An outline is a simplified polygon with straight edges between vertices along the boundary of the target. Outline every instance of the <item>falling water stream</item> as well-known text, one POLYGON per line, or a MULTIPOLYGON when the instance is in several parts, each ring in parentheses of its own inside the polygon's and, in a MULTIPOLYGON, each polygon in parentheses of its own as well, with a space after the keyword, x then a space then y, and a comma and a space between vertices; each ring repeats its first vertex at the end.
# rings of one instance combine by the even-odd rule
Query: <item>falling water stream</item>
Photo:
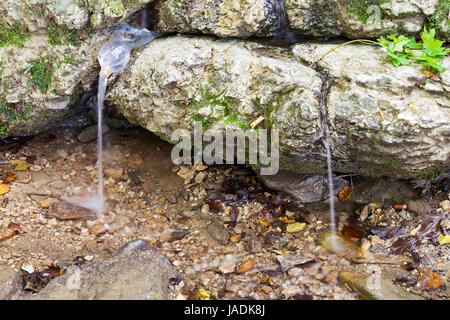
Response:
POLYGON ((97 134, 97 157, 98 185, 97 194, 93 196, 78 198, 71 198, 70 202, 83 207, 93 210, 99 215, 103 213, 105 208, 104 201, 103 171, 103 140, 102 135, 103 109, 102 111, 107 84, 107 80, 112 73, 122 70, 126 66, 130 59, 130 54, 133 49, 144 46, 160 35, 160 34, 148 31, 147 29, 139 29, 124 25, 110 29, 113 33, 109 41, 103 45, 98 55, 98 59, 101 69, 99 76, 98 89, 98 96, 97 113, 98 117, 97 134))
MULTIPOLYGON (((322 77, 323 83, 321 102, 321 108, 322 126, 324 133, 323 139, 322 140, 325 147, 327 158, 328 183, 330 199, 329 197, 330 217, 330 228, 331 234, 330 239, 332 244, 337 246, 336 237, 336 223, 335 214, 334 191, 332 165, 330 141, 331 141, 327 118, 327 105, 326 101, 331 84, 327 76, 319 71, 322 77)), ((290 29, 284 2, 283 0, 269 0, 273 10, 277 16, 277 24, 278 36, 288 42, 294 42, 298 39, 294 32, 290 29)))

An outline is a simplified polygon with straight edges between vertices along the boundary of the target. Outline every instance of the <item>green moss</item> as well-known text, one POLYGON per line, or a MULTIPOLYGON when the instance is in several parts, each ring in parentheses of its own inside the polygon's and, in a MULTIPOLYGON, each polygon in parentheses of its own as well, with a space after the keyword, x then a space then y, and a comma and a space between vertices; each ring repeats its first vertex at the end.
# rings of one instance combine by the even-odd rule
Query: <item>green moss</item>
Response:
POLYGON ((81 93, 82 93, 82 90, 78 87, 77 87, 74 92, 71 96, 70 98, 70 102, 73 103, 77 102, 79 98, 81 93))
POLYGON ((52 25, 48 27, 47 31, 48 43, 53 46, 58 45, 67 44, 75 46, 79 46, 81 39, 79 32, 75 29, 70 29, 66 26, 62 27, 52 25))
POLYGON ((11 104, 6 102, 5 98, 0 96, 0 136, 7 136, 9 132, 10 127, 20 121, 25 120, 27 115, 32 111, 31 107, 28 105, 17 105, 11 104))
POLYGON ((412 174, 412 177, 416 177, 422 179, 434 181, 435 180, 444 174, 444 172, 441 168, 433 167, 428 167, 416 173, 412 174))
POLYGON ((264 115, 265 119, 265 127, 268 128, 272 128, 273 125, 276 112, 280 107, 284 96, 290 93, 288 92, 287 92, 283 94, 280 94, 275 98, 271 100, 267 103, 263 104, 258 96, 254 97, 252 100, 255 105, 259 108, 264 115))
POLYGON ((367 12, 368 8, 371 6, 380 6, 385 3, 389 1, 390 0, 349 0, 351 1, 347 1, 346 6, 347 9, 349 14, 357 18, 361 21, 365 23, 366 23, 369 18, 370 18, 371 14, 367 12))
POLYGON ((75 59, 74 54, 69 51, 66 51, 65 54, 63 62, 65 64, 69 64, 76 67, 80 65, 81 63, 81 61, 75 59))
POLYGON ((28 30, 20 25, 16 24, 9 28, 4 25, 0 25, 0 47, 15 46, 20 47, 24 47, 24 43, 31 37, 31 35, 28 30))
POLYGON ((449 15, 450 11, 450 0, 440 0, 438 7, 434 14, 430 19, 427 26, 428 28, 426 29, 434 29, 438 32, 442 31, 442 30, 445 25, 446 29, 446 30, 450 29, 449 15))
POLYGON ((250 128, 250 121, 244 120, 244 118, 240 117, 239 114, 235 113, 224 117, 223 122, 226 124, 235 125, 244 131, 250 128))
POLYGON ((212 93, 212 90, 206 85, 201 87, 199 91, 200 99, 198 102, 191 102, 188 107, 188 110, 193 113, 194 120, 202 122, 203 129, 209 129, 212 125, 210 118, 212 117, 215 110, 217 109, 221 110, 221 114, 218 120, 222 120, 228 124, 236 124, 240 127, 246 127, 246 122, 240 118, 236 111, 238 107, 239 103, 237 99, 224 95, 226 88, 216 94, 212 93), (204 110, 205 108, 209 108, 209 112, 207 117, 199 113, 200 109, 204 110))
POLYGON ((55 56, 47 55, 31 61, 31 65, 27 72, 31 77, 29 80, 29 82, 37 86, 42 94, 45 94, 51 85, 51 81, 55 66, 54 65, 56 60, 55 56))
POLYGON ((202 129, 205 131, 211 128, 212 126, 212 124, 203 116, 199 114, 194 114, 193 117, 194 121, 200 121, 202 124, 202 129))

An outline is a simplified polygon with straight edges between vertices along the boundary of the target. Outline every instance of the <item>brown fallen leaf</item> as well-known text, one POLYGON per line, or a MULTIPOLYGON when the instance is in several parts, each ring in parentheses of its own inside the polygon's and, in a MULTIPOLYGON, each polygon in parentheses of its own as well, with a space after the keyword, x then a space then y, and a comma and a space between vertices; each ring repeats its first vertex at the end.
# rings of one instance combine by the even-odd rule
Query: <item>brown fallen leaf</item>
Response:
POLYGON ((351 196, 351 191, 350 187, 347 186, 339 192, 338 197, 341 202, 349 200, 351 196))
POLYGON ((351 238, 357 238, 361 239, 364 237, 364 233, 361 229, 354 226, 345 225, 342 230, 342 234, 346 237, 351 238))
POLYGON ((255 269, 255 264, 254 262, 250 257, 247 261, 240 265, 240 266, 236 272, 239 273, 245 273, 254 269, 255 269))
POLYGON ((401 254, 409 251, 413 251, 419 247, 421 243, 421 239, 415 236, 409 236, 407 237, 401 238, 394 242, 391 246, 391 252, 395 254, 401 254))
POLYGON ((234 243, 238 243, 242 238, 242 234, 237 234, 239 235, 235 235, 230 237, 230 241, 234 243))
POLYGON ((428 277, 427 285, 432 288, 435 289, 437 289, 441 287, 443 283, 442 279, 441 279, 440 275, 435 272, 434 272, 432 276, 430 277, 428 277))
POLYGON ((209 208, 211 212, 217 213, 221 212, 222 208, 221 202, 218 200, 211 200, 209 201, 208 202, 209 208))
POLYGON ((19 231, 8 228, 3 228, 5 227, 1 228, 0 229, 0 241, 2 241, 11 238, 19 233, 17 232, 19 231))
POLYGON ((437 233, 439 229, 441 221, 443 216, 442 215, 437 213, 438 214, 427 214, 422 216, 421 227, 418 237, 422 239, 423 238, 428 236, 433 233, 437 233))
POLYGON ((396 227, 374 227, 370 228, 371 233, 381 238, 382 239, 389 239, 399 235, 403 233, 404 231, 402 226, 398 226, 396 227))
POLYGON ((0 195, 3 195, 9 192, 11 187, 9 186, 11 185, 6 184, 2 184, 4 183, 0 184, 0 195))
POLYGON ((21 224, 11 222, 10 224, 9 222, 8 228, 12 230, 16 231, 21 234, 26 233, 26 231, 19 225, 21 224))

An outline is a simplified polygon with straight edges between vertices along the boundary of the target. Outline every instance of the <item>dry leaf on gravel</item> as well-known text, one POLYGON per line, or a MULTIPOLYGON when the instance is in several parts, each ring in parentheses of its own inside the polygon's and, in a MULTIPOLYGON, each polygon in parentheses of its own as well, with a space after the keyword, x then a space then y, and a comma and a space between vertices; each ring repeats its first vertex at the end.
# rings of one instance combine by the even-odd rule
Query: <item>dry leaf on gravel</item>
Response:
POLYGON ((255 263, 250 257, 247 261, 240 265, 240 266, 236 272, 239 273, 245 273, 254 269, 255 267, 255 263))

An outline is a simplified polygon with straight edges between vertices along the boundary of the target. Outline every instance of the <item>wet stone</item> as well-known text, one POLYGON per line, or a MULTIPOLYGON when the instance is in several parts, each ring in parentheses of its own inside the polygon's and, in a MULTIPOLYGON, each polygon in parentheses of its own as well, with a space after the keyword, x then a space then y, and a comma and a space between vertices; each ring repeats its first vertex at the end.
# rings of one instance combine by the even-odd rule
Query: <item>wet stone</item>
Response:
POLYGON ((13 299, 18 292, 20 291, 21 287, 21 280, 19 274, 7 266, 0 266, 0 300, 6 300, 13 299))
POLYGON ((85 208, 74 205, 63 201, 55 202, 51 203, 49 210, 49 215, 63 220, 68 219, 76 219, 91 218, 95 217, 95 212, 85 208))
POLYGON ((303 254, 298 253, 300 254, 288 254, 278 255, 276 258, 280 264, 281 270, 282 271, 284 272, 294 267, 299 266, 311 260, 312 258, 313 257, 303 255, 303 254))
POLYGON ((348 285, 365 299, 374 300, 425 300, 424 298, 409 292, 395 285, 390 281, 381 278, 381 275, 367 275, 349 272, 341 272, 339 275, 339 279, 348 285))
MULTIPOLYGON (((93 125, 84 129, 77 137, 78 140, 82 143, 88 143, 96 140, 97 138, 97 125, 93 125)), ((109 131, 109 127, 105 124, 103 124, 102 127, 102 133, 104 134, 108 132, 109 131)))
POLYGON ((190 231, 186 230, 174 228, 174 229, 165 230, 161 236, 160 237, 160 241, 163 242, 169 242, 173 241, 180 240, 186 236, 189 232, 190 231))
POLYGON ((77 267, 70 267, 65 274, 54 279, 33 298, 43 300, 144 300, 171 299, 169 292, 170 279, 177 276, 176 272, 171 264, 163 254, 143 241, 138 239, 130 242, 120 248, 108 259, 85 266, 81 269, 77 267))
POLYGON ((228 244, 229 239, 229 235, 227 231, 219 222, 215 221, 213 221, 208 225, 206 229, 209 235, 219 242, 220 244, 224 245, 228 244))
MULTIPOLYGON (((322 201, 329 198, 328 178, 324 175, 312 175, 298 174, 281 170, 277 175, 270 176, 260 175, 257 177, 269 188, 278 191, 284 192, 293 196, 303 203, 309 203, 322 201)), ((338 177, 334 177, 333 181, 334 183, 334 196, 336 194, 348 185, 348 181, 338 177)))

